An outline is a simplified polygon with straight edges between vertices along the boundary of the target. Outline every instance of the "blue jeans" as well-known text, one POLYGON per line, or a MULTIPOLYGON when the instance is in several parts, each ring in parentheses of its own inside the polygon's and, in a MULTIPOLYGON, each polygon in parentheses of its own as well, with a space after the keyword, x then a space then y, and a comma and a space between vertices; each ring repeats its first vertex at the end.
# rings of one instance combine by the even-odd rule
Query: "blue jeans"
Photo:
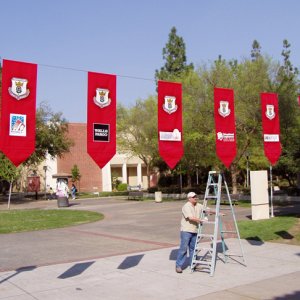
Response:
POLYGON ((179 247, 176 263, 176 267, 180 267, 182 268, 186 260, 187 254, 187 249, 189 249, 189 265, 191 262, 195 246, 196 241, 197 233, 194 233, 181 231, 180 236, 181 241, 180 244, 180 249, 179 247))

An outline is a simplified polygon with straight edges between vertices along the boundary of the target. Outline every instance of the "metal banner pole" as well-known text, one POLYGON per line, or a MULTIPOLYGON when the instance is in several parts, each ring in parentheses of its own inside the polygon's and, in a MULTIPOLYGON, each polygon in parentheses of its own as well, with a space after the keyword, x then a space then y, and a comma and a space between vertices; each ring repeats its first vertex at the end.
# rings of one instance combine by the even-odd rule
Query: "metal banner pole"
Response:
POLYGON ((12 187, 13 179, 11 179, 10 183, 9 192, 8 205, 8 209, 10 209, 11 195, 12 191, 12 187))
POLYGON ((270 196, 271 212, 271 217, 274 217, 273 204, 273 191, 272 176, 272 165, 270 165, 270 196))

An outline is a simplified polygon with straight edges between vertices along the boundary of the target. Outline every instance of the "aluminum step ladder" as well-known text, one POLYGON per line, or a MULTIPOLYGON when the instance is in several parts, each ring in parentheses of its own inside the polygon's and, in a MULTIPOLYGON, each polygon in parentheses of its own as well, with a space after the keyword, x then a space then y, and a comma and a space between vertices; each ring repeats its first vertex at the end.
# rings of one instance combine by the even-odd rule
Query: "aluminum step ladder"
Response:
POLYGON ((222 250, 225 264, 230 257, 237 256, 243 260, 242 264, 246 265, 238 228, 228 187, 223 173, 215 171, 209 171, 208 178, 203 203, 203 207, 200 214, 200 219, 205 221, 199 224, 195 247, 191 263, 191 272, 199 269, 205 271, 209 271, 210 276, 214 275, 217 256, 217 252, 218 234, 221 238, 222 250), (240 254, 230 254, 225 243, 225 234, 230 234, 236 236, 238 240, 240 249, 240 254), (230 213, 232 217, 232 221, 234 224, 234 230, 223 230, 222 217, 222 210, 227 210, 227 215, 230 213), (213 221, 209 220, 209 209, 207 205, 210 199, 215 200, 215 216, 213 221), (228 204, 225 208, 221 207, 222 193, 222 188, 225 188, 227 196, 228 204), (206 241, 208 241, 210 246, 203 246, 206 241))

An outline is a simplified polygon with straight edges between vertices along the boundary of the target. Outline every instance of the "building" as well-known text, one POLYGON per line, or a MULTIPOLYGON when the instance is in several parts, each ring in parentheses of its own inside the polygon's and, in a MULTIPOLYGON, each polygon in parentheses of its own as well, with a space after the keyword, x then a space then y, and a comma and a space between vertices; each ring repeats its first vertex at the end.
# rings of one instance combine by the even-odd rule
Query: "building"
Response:
POLYGON ((92 192, 97 193, 103 191, 112 191, 112 178, 118 179, 121 183, 126 183, 131 186, 136 186, 140 185, 144 190, 148 188, 146 169, 142 160, 129 154, 117 153, 107 165, 101 170, 91 157, 87 154, 87 131, 85 123, 69 123, 69 130, 68 135, 74 142, 74 146, 72 146, 69 153, 65 153, 63 157, 54 159, 47 158, 42 167, 41 168, 41 175, 43 171, 45 171, 44 187, 46 182, 47 187, 55 188, 56 184, 56 178, 52 178, 60 174, 71 175, 71 171, 75 164, 77 165, 82 179, 77 183, 77 187, 80 192, 92 192))

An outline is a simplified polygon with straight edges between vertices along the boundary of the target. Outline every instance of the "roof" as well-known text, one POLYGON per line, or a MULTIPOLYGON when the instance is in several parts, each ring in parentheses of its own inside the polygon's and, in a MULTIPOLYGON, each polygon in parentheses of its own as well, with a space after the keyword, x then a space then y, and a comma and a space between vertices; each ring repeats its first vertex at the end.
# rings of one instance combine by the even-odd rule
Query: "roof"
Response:
POLYGON ((58 174, 54 174, 53 173, 52 178, 72 178, 72 175, 68 173, 56 173, 58 174))

